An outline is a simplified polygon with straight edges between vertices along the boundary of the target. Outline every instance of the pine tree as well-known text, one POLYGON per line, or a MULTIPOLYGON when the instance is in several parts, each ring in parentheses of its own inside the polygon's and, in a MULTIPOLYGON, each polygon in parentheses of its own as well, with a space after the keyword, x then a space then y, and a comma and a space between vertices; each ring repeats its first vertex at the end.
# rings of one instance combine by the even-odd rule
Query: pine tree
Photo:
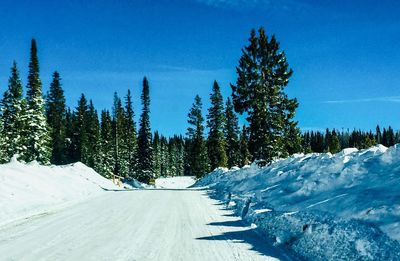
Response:
POLYGON ((207 126, 209 129, 209 133, 207 141, 208 155, 210 166, 212 170, 218 167, 227 167, 227 158, 225 150, 226 145, 224 135, 225 118, 224 111, 223 100, 218 83, 214 81, 212 92, 210 95, 211 105, 208 111, 207 120, 207 126))
POLYGON ((50 134, 52 145, 51 163, 58 165, 67 163, 66 142, 66 110, 64 92, 61 86, 60 80, 60 76, 58 72, 53 72, 53 80, 50 86, 50 90, 47 96, 46 105, 46 113, 48 126, 50 127, 50 134))
POLYGON ((9 160, 7 156, 6 157, 6 153, 5 149, 6 145, 5 139, 3 135, 3 123, 1 117, 0 120, 0 164, 5 163, 9 160))
POLYGON ((226 152, 228 159, 227 163, 229 168, 240 165, 240 161, 239 140, 240 131, 238 123, 238 118, 234 112, 234 108, 232 103, 229 97, 227 98, 225 110, 226 124, 225 130, 226 148, 226 152))
POLYGON ((209 167, 207 153, 206 143, 204 137, 204 127, 203 125, 204 119, 202 115, 202 105, 201 98, 197 95, 190 111, 188 115, 188 120, 189 126, 187 132, 188 139, 187 142, 186 165, 186 175, 195 176, 199 178, 208 173, 209 167))
POLYGON ((244 125, 242 128, 242 131, 240 137, 239 149, 240 153, 240 167, 250 164, 251 160, 251 155, 248 148, 248 140, 247 129, 244 125))
POLYGON ((376 128, 376 137, 375 135, 376 139, 375 137, 377 143, 380 144, 382 144, 382 136, 379 125, 377 125, 376 128))
POLYGON ((88 110, 86 114, 85 125, 85 131, 87 135, 87 154, 85 164, 90 167, 95 168, 96 162, 98 159, 98 155, 100 150, 100 146, 99 142, 100 138, 100 124, 98 118, 98 114, 94 107, 92 100, 90 100, 89 103, 88 110))
POLYGON ((14 154, 22 155, 25 150, 23 142, 22 131, 24 128, 23 116, 25 109, 25 102, 22 96, 23 89, 16 63, 14 62, 11 70, 11 74, 9 81, 8 88, 4 94, 1 104, 2 105, 0 121, 2 121, 2 128, 0 135, 2 138, 2 146, 1 146, 3 153, 2 162, 8 162, 14 154))
POLYGON ((395 137, 394 132, 391 126, 389 126, 386 134, 387 138, 386 137, 387 142, 387 146, 389 146, 389 147, 394 145, 395 143, 395 137))
POLYGON ((162 168, 161 163, 162 153, 161 149, 162 147, 159 133, 156 130, 153 136, 153 170, 156 177, 158 177, 162 176, 161 173, 162 172, 161 169, 162 168))
POLYGON ((335 130, 333 130, 330 136, 329 146, 329 150, 328 151, 333 154, 337 153, 339 152, 341 148, 340 147, 340 143, 339 139, 335 130))
POLYGON ((293 120, 293 119, 295 115, 295 109, 297 108, 298 104, 296 99, 291 99, 293 100, 287 100, 287 117, 285 117, 284 128, 284 141, 285 147, 282 153, 281 157, 285 157, 289 155, 291 155, 295 153, 300 153, 302 150, 302 140, 300 130, 297 126, 298 122, 293 120))
POLYGON ((129 89, 125 101, 125 126, 126 152, 126 159, 128 166, 128 170, 127 176, 134 177, 137 167, 137 136, 136 125, 134 119, 134 113, 131 93, 129 89))
POLYGON ((150 102, 149 89, 149 85, 146 76, 143 81, 143 88, 141 98, 143 107, 141 116, 140 121, 140 127, 138 135, 138 153, 137 151, 138 159, 138 175, 137 179, 142 182, 148 183, 153 176, 152 163, 153 163, 152 156, 153 151, 152 144, 152 135, 150 125, 150 102))
POLYGON ((73 131, 71 141, 71 153, 72 159, 71 157, 72 162, 80 161, 86 163, 88 159, 88 144, 87 123, 86 124, 87 119, 88 109, 87 100, 84 94, 82 94, 78 102, 78 106, 72 117, 72 127, 73 131))
POLYGON ((74 118, 73 113, 69 107, 68 109, 67 107, 65 120, 66 124, 66 145, 65 143, 66 149, 65 147, 66 153, 66 163, 70 163, 74 162, 74 156, 75 158, 73 144, 72 142, 74 138, 74 121, 73 123, 74 118))
POLYGON ((250 126, 249 148, 254 160, 259 159, 270 163, 274 158, 284 156, 288 154, 287 148, 292 146, 286 144, 287 140, 286 137, 294 131, 287 131, 289 123, 289 130, 294 129, 297 124, 293 120, 295 110, 299 103, 294 99, 289 99, 283 90, 288 84, 292 71, 287 63, 285 53, 281 51, 279 44, 274 36, 268 39, 263 28, 260 28, 258 37, 255 30, 252 30, 250 38, 250 44, 243 49, 243 53, 237 68, 238 79, 235 85, 231 85, 233 92, 233 101, 236 111, 242 114, 247 113, 250 126))
POLYGON ((114 155, 113 148, 114 150, 113 139, 112 120, 109 111, 103 110, 101 113, 101 122, 100 139, 100 143, 99 160, 97 163, 96 170, 101 174, 106 177, 110 177, 113 172, 114 168, 114 155))
POLYGON ((24 130, 25 134, 24 141, 26 148, 22 158, 26 161, 31 161, 35 160, 42 164, 49 164, 50 162, 51 151, 50 146, 50 136, 45 115, 45 104, 42 95, 42 88, 39 76, 39 64, 37 54, 36 40, 32 39, 29 68, 27 90, 27 111, 26 116, 22 118, 27 124, 25 125, 26 129, 24 130))
POLYGON ((115 92, 114 94, 113 119, 114 155, 114 174, 122 176, 127 177, 128 175, 129 164, 128 163, 126 136, 126 124, 125 111, 122 105, 122 101, 115 92))

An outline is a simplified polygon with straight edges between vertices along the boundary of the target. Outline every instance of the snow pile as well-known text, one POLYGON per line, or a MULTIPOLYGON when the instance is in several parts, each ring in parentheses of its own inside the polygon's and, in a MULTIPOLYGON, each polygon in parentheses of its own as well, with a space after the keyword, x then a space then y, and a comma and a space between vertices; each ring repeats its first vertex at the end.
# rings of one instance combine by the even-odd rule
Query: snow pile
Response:
POLYGON ((269 166, 260 169, 254 164, 238 170, 229 170, 217 169, 196 183, 196 186, 207 186, 213 189, 216 197, 223 200, 248 222, 257 226, 257 230, 270 241, 292 251, 302 258, 313 260, 360 260, 400 260, 400 145, 389 148, 379 145, 366 150, 346 149, 339 153, 296 155, 273 163, 269 166))
POLYGON ((92 169, 81 163, 77 163, 63 166, 42 166, 34 162, 27 164, 21 163, 13 159, 9 164, 0 165, 0 225, 18 219, 43 212, 65 203, 80 201, 89 197, 97 195, 107 190, 120 189, 109 180, 101 176, 92 169))
POLYGON ((178 177, 165 177, 156 179, 155 187, 157 188, 166 189, 183 189, 187 188, 191 186, 195 183, 195 181, 194 177, 188 176, 180 176, 178 177))

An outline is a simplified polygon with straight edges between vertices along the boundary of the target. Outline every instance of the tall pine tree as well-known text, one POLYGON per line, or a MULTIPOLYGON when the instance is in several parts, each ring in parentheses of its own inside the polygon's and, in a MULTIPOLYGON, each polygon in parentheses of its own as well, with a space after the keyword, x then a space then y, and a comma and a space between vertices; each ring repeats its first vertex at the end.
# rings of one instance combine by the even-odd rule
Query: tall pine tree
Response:
POLYGON ((218 167, 227 167, 227 158, 225 150, 225 146, 226 146, 224 134, 225 120, 223 100, 218 83, 214 81, 212 92, 210 95, 211 105, 208 111, 207 120, 207 126, 209 129, 209 133, 208 137, 207 142, 208 155, 211 169, 212 170, 218 167))
POLYGON ((228 167, 230 168, 234 166, 239 166, 240 164, 239 138, 240 131, 238 123, 238 118, 235 113, 233 105, 229 96, 226 102, 225 114, 226 120, 225 134, 226 144, 226 152, 228 159, 228 167))
POLYGON ((206 144, 204 136, 204 119, 202 115, 202 105, 201 98, 197 95, 188 115, 188 120, 189 126, 187 132, 188 140, 187 138, 186 160, 186 169, 185 174, 188 175, 195 176, 199 178, 205 175, 209 170, 207 151, 206 144))
POLYGON ((128 166, 127 173, 128 176, 133 177, 137 168, 137 136, 136 125, 134 119, 134 113, 131 93, 129 89, 125 101, 125 125, 126 151, 126 155, 125 155, 128 166))
POLYGON ((50 90, 47 96, 46 105, 46 110, 47 122, 50 128, 51 144, 52 146, 51 163, 58 165, 67 163, 66 140, 66 107, 65 102, 64 92, 61 86, 59 73, 57 71, 53 73, 53 78, 52 82, 50 86, 50 90))
POLYGON ((87 100, 84 94, 82 94, 78 102, 78 106, 73 114, 72 119, 72 129, 73 131, 71 139, 71 150, 70 155, 72 156, 71 161, 74 162, 80 161, 84 163, 88 161, 88 146, 89 148, 88 142, 87 123, 87 119, 88 109, 87 100))
POLYGON ((50 136, 45 114, 45 104, 43 99, 41 82, 39 76, 39 63, 37 53, 36 41, 33 38, 31 45, 28 79, 27 90, 27 112, 24 120, 26 124, 25 127, 24 141, 26 148, 23 158, 26 161, 31 161, 35 160, 42 164, 49 164, 50 162, 51 151, 50 146, 50 136))
POLYGON ((286 137, 293 132, 287 131, 294 128, 296 124, 292 119, 294 116, 294 112, 297 107, 297 101, 294 99, 289 99, 283 90, 287 85, 292 72, 286 60, 285 52, 281 51, 279 44, 274 35, 269 39, 266 35, 264 29, 260 28, 257 35, 255 30, 252 30, 248 45, 244 49, 237 68, 238 79, 235 85, 231 85, 233 92, 233 101, 235 106, 235 110, 240 113, 247 113, 250 126, 249 148, 254 160, 259 159, 270 163, 274 158, 288 155, 286 137), (288 124, 293 124, 291 125, 288 130, 288 124))
POLYGON ((152 140, 152 136, 150 124, 150 95, 149 84, 146 76, 143 80, 143 86, 141 98, 143 107, 142 112, 140 119, 140 128, 138 134, 138 153, 137 151, 138 159, 138 174, 137 179, 142 182, 149 183, 150 179, 154 176, 152 168, 153 161, 152 159, 153 155, 152 140))
POLYGON ((23 122, 23 118, 25 110, 25 102, 22 96, 23 90, 21 81, 19 77, 19 73, 17 67, 16 62, 14 62, 11 71, 11 75, 9 79, 8 89, 6 91, 1 102, 2 107, 0 120, 3 124, 0 134, 3 140, 2 149, 4 154, 3 157, 3 161, 9 161, 14 154, 22 155, 26 148, 24 147, 23 140, 23 135, 22 131, 24 128, 23 122))
POLYGON ((113 172, 114 168, 114 155, 113 151, 114 147, 113 143, 113 139, 112 120, 109 111, 103 110, 101 113, 101 122, 100 139, 99 160, 97 163, 96 170, 101 174, 106 177, 110 177, 113 172))
POLYGON ((98 156, 100 149, 100 124, 98 119, 98 115, 97 111, 94 106, 91 99, 89 102, 88 110, 86 114, 85 125, 85 130, 87 134, 87 154, 85 164, 90 167, 95 168, 97 159, 98 161, 98 156))

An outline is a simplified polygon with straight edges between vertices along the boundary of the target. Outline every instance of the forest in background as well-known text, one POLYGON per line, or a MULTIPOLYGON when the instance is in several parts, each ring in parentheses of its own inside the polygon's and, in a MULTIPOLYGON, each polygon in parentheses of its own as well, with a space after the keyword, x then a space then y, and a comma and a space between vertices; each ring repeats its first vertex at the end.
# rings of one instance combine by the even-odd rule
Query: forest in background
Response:
POLYGON ((132 104, 132 93, 128 89, 123 99, 115 92, 112 110, 102 110, 98 112, 92 101, 82 94, 75 108, 67 108, 60 72, 54 71, 49 93, 43 95, 39 72, 39 62, 36 41, 32 40, 30 54, 29 70, 25 96, 16 61, 12 66, 7 89, 1 101, 0 130, 0 163, 7 163, 15 154, 20 161, 29 162, 35 160, 42 164, 50 164, 61 165, 79 161, 93 168, 103 176, 108 177, 113 174, 147 183, 154 178, 163 176, 191 175, 199 177, 218 167, 241 167, 256 160, 263 166, 278 158, 286 157, 295 153, 324 152, 335 153, 346 147, 367 148, 376 144, 391 146, 400 141, 400 135, 389 126, 382 129, 378 126, 373 131, 352 130, 300 131, 294 119, 298 101, 287 96, 285 90, 293 73, 275 36, 268 37, 262 27, 258 31, 252 30, 248 45, 244 47, 237 68, 237 82, 231 85, 233 96, 223 99, 217 80, 213 83, 210 95, 211 106, 203 117, 202 97, 196 95, 188 114, 188 128, 186 134, 167 137, 150 128, 150 82, 144 76, 141 94, 142 106, 138 123, 135 122, 135 111, 132 104), (238 114, 246 115, 247 124, 239 127, 238 114))

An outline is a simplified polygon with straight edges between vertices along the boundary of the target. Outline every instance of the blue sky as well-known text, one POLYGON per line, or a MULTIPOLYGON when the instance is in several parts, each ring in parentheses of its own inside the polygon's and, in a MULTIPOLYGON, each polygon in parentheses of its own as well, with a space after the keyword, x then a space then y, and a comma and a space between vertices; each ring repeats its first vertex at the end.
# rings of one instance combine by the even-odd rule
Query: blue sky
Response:
POLYGON ((25 85, 29 54, 30 38, 35 37, 38 43, 41 74, 44 90, 48 89, 52 72, 57 69, 61 75, 69 106, 75 107, 81 93, 92 99, 98 109, 111 108, 114 90, 124 97, 128 88, 134 93, 136 117, 140 114, 140 93, 142 77, 146 75, 149 79, 151 90, 151 118, 152 128, 165 134, 184 133, 187 127, 186 116, 196 94, 202 96, 205 109, 209 104, 208 97, 214 80, 219 81, 225 98, 232 92, 228 84, 236 80, 235 70, 242 48, 247 42, 251 28, 265 27, 268 34, 275 33, 286 53, 288 61, 294 72, 287 91, 291 97, 297 97, 300 103, 296 118, 301 129, 346 128, 372 129, 378 123, 382 125, 391 125, 396 129, 400 129, 400 21, 398 17, 400 6, 399 1, 343 0, 314 1, 310 0, 285 0, 281 1, 263 0, 197 0, 113 1, 109 0, 65 1, 19 1, 1 0, 0 7, 0 92, 5 91, 12 61, 17 61, 25 85))

